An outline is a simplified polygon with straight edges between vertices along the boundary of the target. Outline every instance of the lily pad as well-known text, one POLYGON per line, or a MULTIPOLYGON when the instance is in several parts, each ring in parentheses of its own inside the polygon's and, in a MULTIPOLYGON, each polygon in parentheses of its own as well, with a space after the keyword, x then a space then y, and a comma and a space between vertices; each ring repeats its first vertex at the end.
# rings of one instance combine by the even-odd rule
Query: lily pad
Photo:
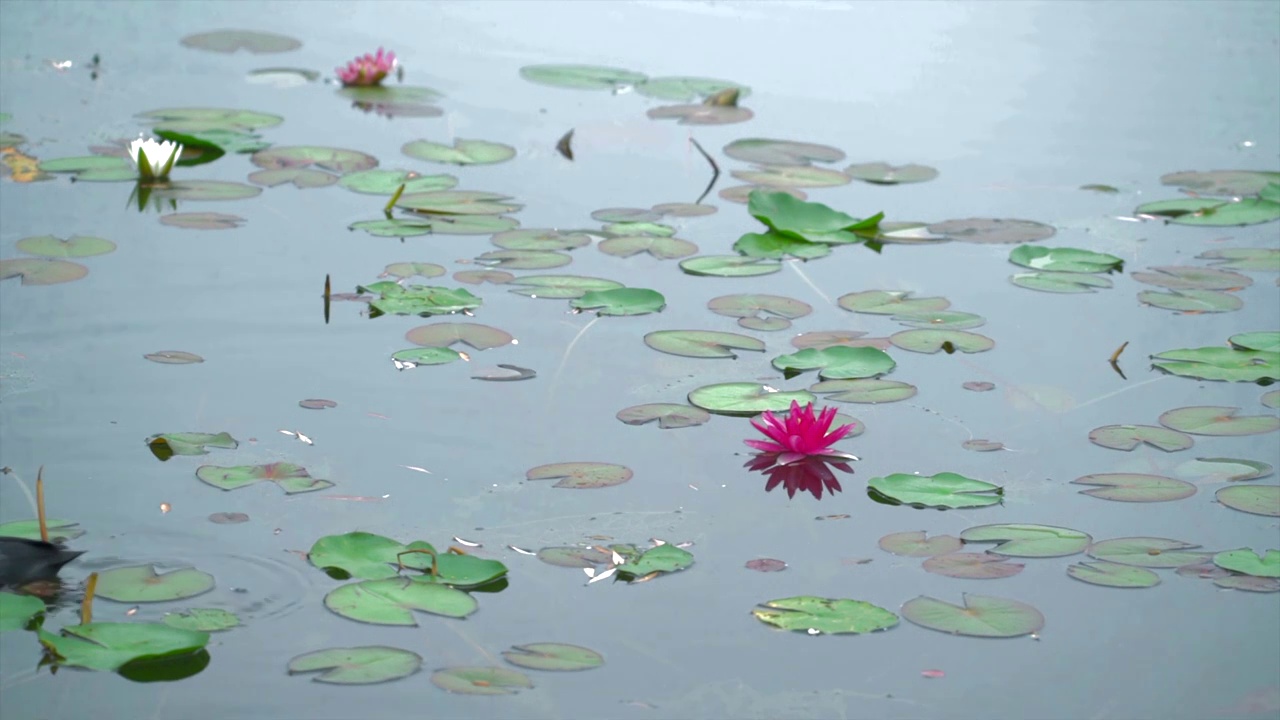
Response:
POLYGON ((185 568, 158 575, 151 564, 111 569, 99 572, 95 595, 114 601, 132 603, 172 601, 196 596, 214 589, 215 581, 212 575, 193 568, 185 568))
POLYGON ((450 667, 435 672, 431 679, 433 684, 442 689, 453 693, 475 695, 511 695, 522 689, 530 689, 534 687, 532 681, 525 675, 516 671, 497 667, 450 667))
POLYGON ((75 281, 85 277, 90 270, 85 266, 68 260, 38 258, 0 259, 0 281, 20 276, 22 285, 49 285, 75 281))
POLYGON ((284 169, 262 170, 252 173, 248 177, 249 181, 255 184, 270 187, 275 187, 286 184, 291 184, 300 189, 306 189, 326 187, 339 181, 338 176, 322 171, 309 168, 282 168, 284 169))
POLYGON ((644 551, 637 557, 628 559, 624 564, 617 566, 618 578, 628 582, 657 573, 673 573, 687 568, 693 564, 695 558, 688 551, 671 544, 663 544, 644 551))
POLYGON ((733 105, 712 105, 697 103, 662 106, 649 109, 646 114, 650 119, 678 119, 680 125, 717 125, 744 122, 755 116, 750 109, 733 105))
POLYGON ((308 553, 308 558, 312 565, 332 575, 365 579, 378 579, 393 578, 398 574, 396 568, 398 554, 406 550, 406 546, 393 539, 371 533, 357 531, 338 535, 325 536, 316 541, 308 553))
POLYGON ((45 613, 47 605, 39 598, 0 590, 0 632, 11 630, 25 629, 31 621, 45 613))
POLYGON ((638 235, 644 236, 665 237, 674 236, 676 231, 674 227, 661 223, 642 221, 622 221, 609 223, 605 226, 603 232, 608 235, 620 237, 638 235))
POLYGON ((697 77, 658 77, 641 81, 635 84, 635 91, 647 97, 663 100, 681 102, 689 102, 731 89, 737 89, 742 97, 750 93, 750 88, 728 81, 697 77))
POLYGON ((1280 578, 1280 550, 1269 549, 1263 553, 1259 553, 1250 548, 1239 549, 1220 552, 1213 556, 1213 563, 1219 567, 1235 572, 1257 577, 1280 578))
POLYGON ((798 300, 782 296, 762 294, 737 294, 717 297, 709 301, 707 305, 712 312, 724 316, 738 318, 740 326, 750 329, 766 331, 784 329, 790 326, 790 321, 808 315, 813 311, 811 306, 798 300))
POLYGON ((478 604, 471 595, 443 584, 428 583, 406 578, 388 578, 346 584, 328 593, 324 600, 325 606, 336 614, 361 622, 384 625, 418 626, 413 612, 426 612, 447 617, 462 618, 476 611, 478 604))
POLYGON ((1218 502, 1228 507, 1242 512, 1273 517, 1280 517, 1280 486, 1272 485, 1247 485, 1227 487, 1218 490, 1215 496, 1218 502))
POLYGON ((106 182, 136 180, 140 177, 137 170, 126 157, 93 155, 53 159, 42 161, 38 164, 38 169, 43 172, 54 173, 74 172, 76 181, 99 181, 106 182))
POLYGON ((694 243, 674 237, 658 237, 643 235, 607 238, 598 244, 598 249, 607 254, 619 257, 629 257, 646 252, 659 260, 684 258, 696 254, 699 248, 694 243))
POLYGON ((163 461, 175 455, 191 456, 207 454, 210 447, 220 449, 235 449, 239 443, 227 433, 223 432, 218 434, 202 433, 168 433, 151 436, 145 441, 152 453, 159 459, 163 461))
POLYGON ((1088 555, 1096 559, 1127 565, 1150 568, 1175 568, 1199 563, 1208 558, 1210 553, 1193 550, 1201 546, 1171 539, 1142 537, 1129 537, 1100 541, 1090 546, 1087 551, 1088 555))
POLYGON ((479 271, 461 271, 455 272, 452 276, 454 280, 468 284, 474 284, 478 285, 487 282, 494 284, 505 284, 515 279, 515 275, 506 271, 492 270, 481 270, 479 271))
POLYGON ((826 399, 842 402, 872 404, 901 401, 917 395, 917 388, 910 384, 898 381, 878 379, 856 379, 852 380, 831 380, 817 383, 810 387, 810 391, 816 393, 830 393, 826 399))
POLYGON ((1252 271, 1280 272, 1280 249, 1270 248, 1223 248, 1203 252, 1196 258, 1209 260, 1218 268, 1222 269, 1252 271))
POLYGON ((901 473, 892 474, 884 477, 874 477, 868 483, 868 492, 873 498, 889 504, 906 504, 915 507, 943 507, 947 508, 982 507, 996 504, 1002 501, 1003 491, 1001 487, 955 473, 945 472, 930 476, 924 476, 901 473))
POLYGON ((757 339, 735 333, 693 330, 663 330, 649 333, 644 337, 644 343, 655 350, 679 356, 704 358, 738 358, 732 350, 765 351, 765 343, 757 339))
POLYGON ((233 490, 263 481, 272 481, 288 494, 292 494, 322 490, 333 486, 333 482, 311 477, 305 467, 285 462, 276 462, 264 465, 227 467, 204 465, 197 469, 196 475, 202 482, 224 490, 233 490))
POLYGON ((163 623, 171 627, 189 630, 211 632, 228 630, 241 624, 239 618, 233 613, 224 610, 212 608, 196 608, 177 613, 167 613, 163 619, 163 623))
POLYGON ((881 549, 896 555, 908 557, 931 557, 955 552, 961 549, 964 543, 960 538, 948 535, 937 535, 928 539, 925 531, 909 531, 889 534, 879 539, 878 544, 881 549))
POLYGON ((531 275, 510 280, 509 284, 515 286, 511 292, 534 298, 555 299, 567 299, 580 298, 589 292, 617 289, 624 287, 621 283, 606 279, 571 275, 531 275))
POLYGON ((288 52, 300 48, 303 42, 284 35, 247 30, 233 30, 227 29, 194 34, 183 37, 180 42, 186 47, 227 54, 234 53, 240 50, 244 50, 252 54, 268 54, 288 52))
POLYGON ((261 188, 235 182, 207 180, 189 180, 172 182, 152 188, 152 197, 158 200, 165 199, 191 201, 232 201, 250 198, 261 194, 261 188))
POLYGON ((420 215, 414 218, 399 218, 359 221, 352 224, 350 228, 363 230, 374 236, 402 238, 428 234, 453 235, 484 235, 506 231, 518 227, 519 222, 507 216, 467 215, 452 216, 442 215, 420 215))
POLYGON ((573 308, 584 310, 595 310, 600 315, 623 316, 648 314, 661 311, 666 305, 665 297, 656 291, 643 288, 623 288, 585 292, 581 298, 572 300, 570 304, 573 308))
POLYGON ((912 327, 923 329, 962 330, 981 326, 985 324, 985 318, 977 314, 956 311, 942 310, 940 311, 920 311, 895 315, 891 319, 896 322, 912 327))
POLYGON ((814 348, 819 349, 840 345, 851 347, 876 347, 886 351, 891 345, 886 338, 866 338, 867 333, 863 331, 854 331, 840 330, 838 331, 817 331, 800 334, 791 339, 791 344, 798 349, 814 348))
POLYGON ((446 347, 423 347, 401 350, 393 353, 391 357, 398 370, 410 369, 422 365, 438 365, 449 364, 462 358, 461 353, 446 347))
POLYGON ((1009 280, 1015 285, 1026 288, 1045 292, 1062 293, 1090 293, 1095 292, 1095 288, 1107 289, 1113 287, 1112 281, 1106 277, 1075 273, 1047 272, 1014 273, 1009 280))
POLYGON ((61 628, 59 635, 42 628, 38 630, 39 642, 57 655, 57 664, 103 671, 116 671, 133 662, 165 660, 198 652, 208 644, 208 633, 170 627, 159 623, 117 622, 98 622, 61 628))
POLYGON ((446 348, 461 342, 477 350, 485 350, 505 346, 514 342, 514 337, 500 329, 477 323, 436 323, 415 328, 407 332, 405 336, 408 341, 426 347, 446 348))
POLYGON ((1280 430, 1280 418, 1273 416, 1236 416, 1241 408, 1218 406, 1195 406, 1175 409, 1164 413, 1158 418, 1162 424, 1175 430, 1192 434, 1214 436, 1238 436, 1260 434, 1280 430))
POLYGON ((901 607, 902 617, 920 626, 952 634, 977 637, 1009 638, 1035 633, 1043 628, 1045 620, 1042 614, 1032 606, 1015 600, 964 593, 963 598, 964 606, 954 605, 931 597, 921 596, 909 601, 901 607))
POLYGON ((1131 451, 1143 443, 1167 452, 1171 452, 1189 449, 1194 443, 1193 438, 1182 433, 1162 427, 1143 425, 1111 425, 1096 428, 1089 433, 1089 440, 1098 446, 1125 451, 1131 451))
POLYGON ((1280 592, 1280 581, 1272 578, 1262 578, 1244 575, 1230 575, 1214 579, 1214 584, 1222 588, 1255 592, 1280 592))
POLYGON ((452 146, 423 140, 412 141, 402 146, 401 151, 411 157, 430 162, 463 165, 495 164, 507 161, 515 157, 517 151, 511 146, 490 141, 455 138, 452 146))
POLYGON ((777 273, 781 268, 781 263, 773 259, 744 257, 739 255, 709 255, 685 259, 680 262, 680 269, 689 275, 727 277, 749 277, 777 273))
POLYGON ((1199 458, 1182 463, 1174 470, 1178 476, 1203 482, 1217 483, 1246 481, 1266 477, 1273 473, 1273 467, 1267 463, 1243 459, 1227 458, 1199 458))
POLYGON ((614 90, 622 87, 633 86, 644 82, 649 78, 645 74, 623 69, 604 66, 564 64, 527 65, 520 69, 520 76, 527 80, 539 84, 572 89, 601 90, 614 90))
POLYGON ((569 264, 573 260, 570 256, 561 252, 538 250, 501 250, 486 252, 476 257, 476 262, 483 265, 516 269, 551 269, 569 264))
POLYGON ((371 293, 381 296, 370 302, 370 317, 377 317, 383 314, 413 314, 425 316, 456 313, 477 309, 483 300, 464 289, 459 289, 413 285, 404 286, 394 282, 383 281, 364 286, 357 286, 357 293, 371 293))
POLYGON ((339 181, 340 185, 357 193, 388 196, 394 195, 403 184, 403 193, 409 194, 442 191, 451 189, 457 185, 458 180, 454 176, 445 174, 423 175, 414 171, 385 169, 371 169, 344 175, 339 181))
POLYGON ((962 532, 960 537, 965 543, 996 542, 1001 543, 987 551, 993 554, 1029 558, 1043 558, 1069 556, 1084 551, 1092 540, 1088 534, 1069 528, 1035 524, 992 524, 972 527, 962 532))
POLYGON ((1160 578, 1156 573, 1148 569, 1107 562, 1081 562, 1067 567, 1068 576, 1087 583, 1106 587, 1125 588, 1143 588, 1154 587, 1160 583, 1160 578))
POLYGON ((1158 475, 1131 473, 1100 473, 1083 476, 1071 482, 1075 484, 1097 486, 1093 489, 1083 490, 1079 493, 1103 499, 1124 502, 1162 502, 1178 500, 1194 495, 1197 490, 1195 485, 1184 481, 1158 475))
POLYGON ((1280 182, 1280 172, 1237 170, 1219 170, 1215 171, 1184 171, 1166 174, 1160 178, 1163 185, 1174 186, 1202 195, 1241 196, 1255 195, 1261 192, 1269 183, 1280 182))
POLYGON ((106 254, 114 251, 117 247, 114 242, 101 238, 86 236, 72 236, 65 240, 57 237, 47 235, 43 236, 22 238, 15 245, 17 250, 27 254, 50 258, 86 257, 106 254))
POLYGON ((264 169, 277 169, 314 167, 340 174, 356 172, 372 169, 378 165, 378 160, 373 156, 354 150, 321 146, 276 146, 253 154, 250 159, 253 164, 264 169))
POLYGON ((837 300, 837 304, 842 308, 851 312, 868 314, 895 315, 946 310, 950 305, 950 301, 941 297, 925 297, 921 298, 911 297, 912 293, 908 291, 869 290, 842 295, 837 300))
POLYGON ((188 229, 214 230, 221 229, 235 229, 247 221, 243 218, 231 214, 207 212, 187 212, 182 213, 171 213, 160 218, 161 224, 188 229))
POLYGON ((846 168, 844 172, 854 179, 874 184, 889 185, 923 182, 935 179, 938 175, 938 171, 934 168, 927 166, 915 164, 909 164, 901 166, 895 166, 882 162, 871 162, 852 165, 846 168))
POLYGON ((732 170, 732 176, 745 182, 768 187, 773 192, 782 189, 813 188, 834 187, 848 184, 852 179, 844 173, 836 170, 811 166, 777 166, 764 165, 751 170, 732 170))
POLYGON ((1152 366, 1171 374, 1201 379, 1246 382, 1273 381, 1280 380, 1280 352, 1240 350, 1217 346, 1171 350, 1152 356, 1152 366))
POLYGON ((737 382, 708 385, 698 388, 689 393, 688 400, 690 404, 715 414, 748 417, 767 411, 779 412, 788 410, 792 400, 802 405, 814 402, 816 398, 812 393, 805 391, 781 391, 753 382, 737 382))
POLYGON ((704 410, 687 405, 674 403, 652 403, 627 407, 616 414, 617 419, 628 425, 643 425, 657 420, 660 429, 673 429, 697 426, 706 423, 711 415, 704 410))
POLYGON ((858 600, 827 598, 811 596, 797 596, 768 601, 761 604, 751 612, 756 618, 765 623, 785 630, 802 631, 812 634, 860 634, 890 629, 899 623, 899 617, 892 612, 867 602, 858 600))
POLYGON ((624 222, 655 222, 663 218, 663 213, 655 211, 651 209, 618 207, 620 208, 606 208, 594 211, 590 214, 592 219, 607 223, 624 222))
POLYGON ((724 188, 718 192, 718 196, 724 200, 741 204, 748 204, 750 195, 755 191, 768 192, 783 192, 797 199, 803 200, 807 199, 807 195, 804 191, 797 188, 780 187, 772 186, 768 187, 754 184, 746 184, 724 188))
POLYGON ((399 679, 416 673, 421 667, 423 657, 410 651, 386 646, 363 646, 344 648, 331 648, 298 655, 289 661, 288 669, 289 675, 321 671, 313 680, 318 682, 347 685, 358 685, 379 683, 399 679))
POLYGON ((445 215, 500 215, 517 211, 523 206, 507 202, 510 198, 501 194, 478 191, 443 190, 443 191, 403 194, 396 202, 397 207, 419 213, 445 215))
POLYGON ((432 278, 441 276, 445 274, 445 268, 434 263, 412 262, 400 262, 387 265, 380 277, 395 277, 401 279, 406 279, 414 277, 432 278))
POLYGON ((1052 226, 1030 220, 993 218, 970 218, 945 221, 928 225, 928 231, 934 234, 943 235, 956 241, 991 244, 1004 244, 1034 242, 1052 237, 1056 231, 1052 226))
POLYGON ((545 480, 559 480, 553 487, 569 489, 591 489, 615 486, 629 481, 633 476, 633 472, 628 468, 620 465, 598 462, 570 462, 537 466, 527 471, 526 479, 530 481, 545 480))
POLYGON ((1010 262, 1039 271, 1078 273, 1092 273, 1116 271, 1123 269, 1123 259, 1112 255, 1073 248, 1049 248, 1031 245, 1020 245, 1011 251, 1009 257, 1010 262))
POLYGON ((802 166, 817 162, 837 162, 845 158, 844 152, 836 148, 818 144, 785 140, 757 138, 746 138, 733 141, 723 148, 723 152, 729 157, 747 162, 776 166, 802 166))
POLYGON ((548 671, 578 671, 597 668, 604 664, 604 657, 596 651, 575 645, 556 643, 533 643, 513 646, 511 650, 503 651, 502 655, 507 662, 528 669, 548 671))
MULTIPOLYGON (((751 215, 775 232, 771 233, 813 243, 828 244, 854 243, 862 240, 854 232, 874 230, 883 216, 882 212, 865 219, 854 218, 820 203, 801 200, 785 192, 757 190, 751 193, 748 208, 751 215)), ((739 243, 749 237, 767 239, 771 236, 746 235, 739 243)), ((818 257, 813 250, 808 256, 802 252, 796 257, 818 257)), ((759 246, 764 241, 756 240, 753 245, 759 246)), ((777 245, 780 241, 775 238, 772 242, 777 245)), ((735 249, 744 252, 736 244, 735 249)))
POLYGON ((922 565, 923 569, 929 572, 950 577, 966 579, 997 579, 1016 575, 1024 569, 1024 564, 1007 562, 1007 557, 986 553, 954 552, 927 558, 922 565))
POLYGON ((1196 289, 1201 290, 1238 290, 1252 285, 1253 281, 1246 276, 1228 270, 1190 266, 1162 266, 1151 268, 1150 272, 1134 272, 1131 277, 1138 282, 1176 290, 1196 289))
POLYGON ((1280 332, 1270 331, 1268 332, 1258 332, 1240 333, 1232 336, 1227 340, 1233 347, 1239 349, 1280 353, 1280 332))
POLYGON ((491 239, 492 243, 501 248, 511 250, 570 250, 591 244, 591 237, 585 233, 563 232, 552 229, 523 228, 495 234, 491 239))
POLYGON ((1243 307, 1243 301, 1237 296, 1222 292, 1190 289, 1178 291, 1162 292, 1148 290, 1138 293, 1138 299, 1142 303, 1163 309, 1188 313, 1211 313, 1235 311, 1243 307))
POLYGON ((820 377, 824 380, 855 379, 872 378, 892 371, 897 363, 885 352, 876 348, 868 347, 853 348, 842 346, 834 346, 823 349, 806 349, 790 354, 779 356, 772 361, 772 365, 789 378, 806 370, 820 369, 820 377))
POLYGON ((897 347, 914 352, 933 354, 941 350, 951 354, 957 351, 965 353, 976 353, 988 351, 995 346, 995 342, 987 337, 979 334, 958 330, 914 329, 899 332, 890 336, 889 341, 897 347))
MULTIPOLYGON (((84 535, 85 531, 74 521, 50 518, 45 521, 46 529, 49 536, 48 541, 55 544, 61 544, 84 535)), ((0 537, 8 537, 39 541, 41 540, 40 523, 37 519, 4 522, 0 524, 0 537)))
POLYGON ((1271 222, 1280 219, 1280 202, 1256 197, 1233 200, 1200 197, 1196 198, 1185 198, 1152 202, 1141 205, 1134 210, 1135 214, 1161 217, 1172 223, 1185 225, 1215 227, 1240 226, 1271 222))
POLYGON ((734 244, 732 249, 747 257, 780 259, 791 257, 806 260, 820 258, 830 254, 831 248, 827 244, 790 237, 774 232, 764 234, 752 233, 745 234, 734 244))

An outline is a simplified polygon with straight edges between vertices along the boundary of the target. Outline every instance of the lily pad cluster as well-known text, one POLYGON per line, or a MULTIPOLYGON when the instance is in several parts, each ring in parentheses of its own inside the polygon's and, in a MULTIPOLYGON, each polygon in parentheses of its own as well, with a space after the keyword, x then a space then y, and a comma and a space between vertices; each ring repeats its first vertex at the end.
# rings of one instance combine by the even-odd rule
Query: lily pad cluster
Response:
POLYGON ((1009 277, 1012 283, 1021 287, 1047 292, 1064 293, 1084 293, 1093 292, 1095 288, 1111 288, 1113 283, 1104 274, 1123 271, 1123 260, 1113 255, 1075 248, 1047 248, 1042 246, 1025 244, 1012 249, 1009 256, 1010 262, 1028 268, 1029 272, 1019 272, 1009 277))
POLYGON ((88 257, 112 253, 117 245, 112 241, 97 237, 76 235, 65 239, 52 236, 39 236, 23 238, 16 243, 16 250, 36 257, 28 258, 0 259, 0 280, 20 277, 22 285, 49 285, 74 281, 85 277, 89 271, 89 267, 67 259, 88 257))

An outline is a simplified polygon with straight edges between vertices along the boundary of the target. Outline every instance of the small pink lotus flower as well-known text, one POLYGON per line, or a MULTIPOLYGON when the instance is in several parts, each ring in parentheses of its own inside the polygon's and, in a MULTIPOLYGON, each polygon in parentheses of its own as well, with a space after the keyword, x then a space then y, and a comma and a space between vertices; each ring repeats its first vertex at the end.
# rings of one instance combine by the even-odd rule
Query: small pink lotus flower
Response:
POLYGON ((396 58, 394 52, 384 52, 383 48, 379 48, 376 55, 366 54, 349 62, 346 67, 336 67, 336 73, 344 86, 372 86, 379 85, 382 81, 396 65, 396 58))
POLYGON ((790 410, 785 418, 780 419, 769 411, 765 411, 759 420, 753 419, 752 425, 771 440, 744 440, 747 445, 767 453, 778 453, 778 463, 784 465, 796 462, 810 456, 816 456, 857 460, 856 456, 832 450, 830 446, 847 435, 855 428, 854 424, 846 424, 828 432, 836 414, 836 408, 826 406, 816 418, 812 402, 803 407, 792 401, 790 410))

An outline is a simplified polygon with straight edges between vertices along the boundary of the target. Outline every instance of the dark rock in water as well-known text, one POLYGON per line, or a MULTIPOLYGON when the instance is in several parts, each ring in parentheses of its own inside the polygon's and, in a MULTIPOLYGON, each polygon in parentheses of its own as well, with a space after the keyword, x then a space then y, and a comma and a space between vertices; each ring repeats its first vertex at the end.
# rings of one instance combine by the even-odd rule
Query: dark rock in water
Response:
POLYGON ((81 555, 84 551, 68 550, 57 544, 35 540, 7 537, 0 537, 0 587, 9 586, 19 587, 33 581, 54 578, 63 566, 81 555))

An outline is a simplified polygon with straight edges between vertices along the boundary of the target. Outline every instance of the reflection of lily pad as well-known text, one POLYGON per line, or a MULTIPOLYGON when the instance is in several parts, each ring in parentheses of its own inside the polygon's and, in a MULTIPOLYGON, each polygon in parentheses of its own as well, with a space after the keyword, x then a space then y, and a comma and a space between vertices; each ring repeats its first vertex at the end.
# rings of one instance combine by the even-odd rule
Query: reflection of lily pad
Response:
POLYGON ((318 682, 347 685, 359 685, 385 682, 409 676, 418 671, 422 662, 422 656, 407 650, 383 646, 363 646, 344 648, 331 648, 298 655, 289 661, 288 668, 289 675, 321 671, 313 680, 318 682))
POLYGON ((991 524, 968 528, 959 535, 965 543, 996 542, 1001 543, 987 551, 994 554, 1028 558, 1046 558, 1073 555, 1085 550, 1092 539, 1088 534, 1069 528, 1035 524, 991 524))
POLYGON ((241 50, 254 54, 283 53, 302 47, 302 42, 284 35, 247 30, 219 30, 188 35, 181 39, 181 44, 187 47, 228 54, 241 50))
POLYGON ((660 77, 647 79, 635 84, 635 91, 647 97, 676 102, 691 102, 730 89, 738 89, 741 98, 750 94, 750 88, 728 81, 696 77, 660 77))
POLYGON ((83 278, 88 274, 89 269, 83 265, 66 260, 39 258, 0 259, 0 281, 20 276, 22 285, 46 285, 70 282, 83 278))
POLYGON ((160 218, 161 224, 188 229, 214 230, 219 229, 234 229, 247 221, 243 218, 230 214, 210 212, 186 212, 182 213, 171 213, 160 218))
POLYGON ((277 126, 285 120, 282 116, 232 108, 184 107, 186 108, 165 108, 139 113, 137 117, 153 121, 157 130, 172 130, 182 132, 196 132, 212 130, 228 130, 248 133, 255 130, 277 126))
POLYGON ((812 634, 859 634, 886 630, 899 624, 899 617, 892 612, 864 601, 806 596, 798 596, 768 601, 761 604, 751 612, 760 621, 786 630, 803 631, 812 634))
POLYGON ((527 65, 520 69, 520 76, 527 80, 539 84, 572 89, 601 90, 611 90, 621 87, 639 84, 647 80, 646 74, 623 69, 601 66, 562 64, 527 65))
POLYGON ((954 605, 931 597, 921 596, 905 603, 901 608, 902 616, 912 622, 923 627, 953 634, 977 637, 1015 637, 1035 633, 1042 629, 1045 621, 1043 616, 1035 607, 1010 599, 977 595, 965 593, 963 606, 954 605))
POLYGON ((373 156, 354 150, 320 146, 277 146, 254 153, 250 159, 253 164, 265 169, 299 168, 312 166, 340 174, 367 170, 378 166, 378 160, 373 156))
POLYGON ((401 149, 404 154, 417 159, 432 162, 461 165, 493 164, 507 161, 516 156, 516 150, 511 146, 495 142, 457 138, 451 146, 424 140, 418 140, 405 144, 401 149))
POLYGON ((1235 436, 1261 434, 1280 430, 1280 418, 1273 416, 1237 416, 1241 408, 1218 406, 1197 406, 1174 409, 1166 412, 1159 417, 1159 421, 1167 427, 1183 432, 1199 435, 1222 436, 1235 436))
POLYGON ((1197 490, 1196 486, 1184 481, 1157 475, 1133 473, 1099 473, 1084 476, 1072 481, 1073 484, 1089 485, 1098 487, 1079 491, 1083 494, 1103 499, 1124 502, 1164 502, 1182 499, 1194 495, 1197 490))
POLYGON ((276 462, 263 465, 225 467, 209 465, 202 466, 195 471, 197 478, 209 485, 225 490, 233 490, 263 481, 273 481, 288 494, 292 494, 322 490, 333 486, 332 482, 312 477, 304 467, 290 463, 276 462))
POLYGON ((928 230, 932 233, 946 236, 956 241, 980 243, 996 243, 1000 244, 1033 242, 1046 239, 1054 235, 1055 231, 1052 226, 1030 220, 989 218, 971 218, 946 221, 929 225, 928 230))
POLYGON ((656 420, 660 429, 672 429, 696 426, 706 423, 711 415, 704 410, 687 405, 674 403, 652 403, 628 407, 618 412, 616 416, 622 422, 629 425, 642 425, 656 420))
POLYGON ((692 330, 663 330, 649 333, 644 337, 645 344, 654 349, 670 354, 688 357, 711 358, 737 358, 733 350, 764 351, 765 344, 757 339, 735 333, 692 330))
POLYGON ((527 471, 526 478, 531 481, 540 480, 559 480, 553 487, 573 489, 590 489, 614 486, 628 481, 634 476, 630 469, 620 465, 596 462, 570 462, 538 466, 527 471))
POLYGON ((735 106, 696 104, 680 104, 653 108, 647 111, 647 116, 652 119, 678 119, 679 124, 690 125, 717 125, 744 122, 750 119, 755 115, 749 108, 735 106))
POLYGON ((72 236, 64 240, 53 236, 24 237, 15 244, 16 249, 27 254, 50 258, 86 257, 106 254, 114 251, 117 247, 114 242, 101 238, 86 236, 72 236))
POLYGON ((881 500, 893 504, 906 504, 918 507, 940 507, 953 508, 990 506, 1001 502, 1004 489, 990 483, 966 477, 956 473, 944 472, 931 476, 924 476, 901 473, 892 474, 884 477, 875 477, 868 481, 868 494, 879 495, 881 500))
POLYGON ((1223 488, 1216 493, 1216 499, 1222 504, 1239 511, 1254 514, 1276 517, 1280 517, 1280 486, 1272 485, 1246 485, 1223 488))
POLYGON ((688 400, 690 404, 716 414, 749 417, 765 411, 779 412, 788 410, 792 400, 802 405, 814 402, 817 398, 811 393, 804 390, 781 392, 755 382, 736 382, 709 385, 698 388, 689 393, 688 400))
POLYGON ((95 595, 114 601, 135 603, 169 601, 194 597, 213 589, 215 582, 213 575, 191 568, 187 568, 159 574, 151 564, 107 570, 99 572, 95 595))
POLYGON ((442 689, 454 693, 476 695, 510 695, 521 689, 533 689, 533 683, 526 675, 509 669, 494 667, 451 667, 436 671, 431 678, 433 684, 442 689))
POLYGON ((1089 433, 1090 441, 1100 446, 1118 450, 1131 451, 1143 443, 1167 452, 1181 451, 1192 447, 1194 440, 1185 434, 1163 427, 1143 425, 1110 425, 1096 428, 1089 433))
POLYGON ((162 199, 204 201, 227 201, 245 199, 261 194, 261 188, 235 182, 207 180, 188 180, 171 182, 151 188, 153 197, 158 200, 162 199))

